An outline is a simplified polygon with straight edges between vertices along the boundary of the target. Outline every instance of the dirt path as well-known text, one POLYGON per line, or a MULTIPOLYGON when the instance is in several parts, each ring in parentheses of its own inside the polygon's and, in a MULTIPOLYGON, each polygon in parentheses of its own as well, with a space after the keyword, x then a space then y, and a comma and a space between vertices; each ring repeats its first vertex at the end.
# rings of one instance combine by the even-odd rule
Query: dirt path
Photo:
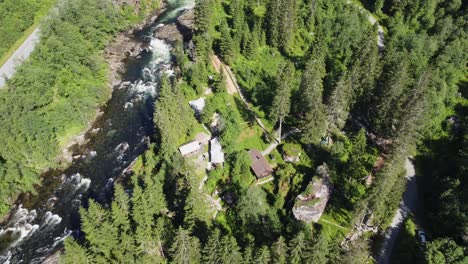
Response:
POLYGON ((23 43, 5 63, 4 65, 0 67, 0 89, 5 85, 7 79, 10 79, 15 73, 18 66, 22 64, 22 62, 28 58, 34 50, 35 46, 39 41, 40 33, 39 28, 36 28, 31 34, 23 43))
POLYGON ((320 219, 319 222, 321 222, 332 225, 339 228, 344 230, 348 230, 347 228, 337 224, 324 219, 320 219))
POLYGON ((233 94, 238 92, 242 101, 247 109, 252 112, 255 117, 255 119, 258 124, 267 135, 269 132, 266 127, 261 120, 251 108, 250 104, 244 96, 241 89, 238 84, 235 76, 231 70, 229 66, 225 65, 215 54, 211 58, 212 63, 216 71, 219 73, 222 71, 223 76, 225 77, 228 94, 233 94))
POLYGON ((357 7, 362 11, 366 12, 367 13, 368 21, 373 25, 377 24, 377 29, 378 33, 377 40, 378 47, 382 49, 385 47, 384 44, 384 29, 378 22, 376 17, 368 10, 362 6, 352 0, 347 2, 349 3, 347 4, 351 4, 356 6, 357 7))
POLYGON ((211 56, 211 61, 215 69, 218 73, 222 72, 223 76, 226 81, 226 87, 228 94, 235 94, 237 91, 236 85, 233 80, 229 74, 230 68, 220 61, 220 59, 215 55, 211 56))
POLYGON ((418 191, 415 174, 415 169, 413 163, 407 158, 405 165, 406 173, 406 177, 408 181, 400 206, 395 215, 389 228, 386 233, 385 238, 380 255, 378 259, 379 264, 390 264, 390 259, 398 234, 403 226, 403 222, 407 217, 410 213, 414 215, 416 224, 420 223, 422 206, 421 201, 419 198, 418 191))

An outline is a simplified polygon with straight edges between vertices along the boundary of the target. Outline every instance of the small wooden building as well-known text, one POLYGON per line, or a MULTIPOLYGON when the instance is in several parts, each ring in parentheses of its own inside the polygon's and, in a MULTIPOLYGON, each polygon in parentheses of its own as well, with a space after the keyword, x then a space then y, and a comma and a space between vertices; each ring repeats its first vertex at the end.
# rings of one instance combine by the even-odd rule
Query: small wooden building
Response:
POLYGON ((252 161, 252 163, 251 168, 258 180, 259 179, 260 179, 268 176, 272 174, 273 170, 272 168, 260 151, 252 149, 253 150, 249 150, 249 155, 252 161))
POLYGON ((201 150, 201 143, 195 140, 182 144, 179 148, 180 153, 181 151, 182 156, 189 156, 193 155, 197 153, 201 150))

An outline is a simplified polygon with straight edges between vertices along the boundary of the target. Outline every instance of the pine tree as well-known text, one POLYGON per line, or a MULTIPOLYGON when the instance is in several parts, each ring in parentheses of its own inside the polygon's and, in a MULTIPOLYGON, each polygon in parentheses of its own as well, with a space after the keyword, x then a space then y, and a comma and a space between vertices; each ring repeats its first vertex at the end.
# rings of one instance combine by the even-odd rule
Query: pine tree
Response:
POLYGON ((188 132, 194 122, 191 116, 189 107, 185 101, 183 96, 177 86, 173 87, 172 86, 166 76, 161 79, 161 84, 160 93, 156 103, 156 110, 154 114, 154 122, 159 133, 159 139, 161 144, 159 150, 165 160, 169 160, 169 158, 177 149, 177 144, 180 138, 188 132))
POLYGON ((402 102, 406 101, 407 95, 405 92, 411 80, 408 70, 409 64, 406 54, 396 54, 393 52, 389 52, 386 58, 387 62, 384 68, 384 72, 382 79, 381 90, 377 97, 377 102, 374 102, 376 109, 373 114, 374 114, 373 123, 382 136, 391 136, 393 133, 395 117, 401 114, 402 110, 402 102))
POLYGON ((221 243, 221 258, 220 258, 224 264, 242 263, 243 259, 241 252, 240 254, 240 249, 235 238, 232 236, 224 236, 221 243))
POLYGON ((350 107, 352 103, 353 94, 352 87, 352 83, 349 77, 348 73, 344 73, 339 80, 335 88, 330 96, 327 104, 328 110, 328 130, 331 131, 341 130, 344 126, 347 120, 349 113, 350 107))
POLYGON ((129 203, 129 198, 120 184, 116 184, 115 187, 114 200, 112 203, 110 217, 111 215, 112 223, 113 227, 117 229, 118 235, 116 238, 120 247, 113 251, 112 253, 116 261, 121 263, 128 262, 133 260, 133 255, 135 251, 135 242, 132 234, 131 233, 131 229, 129 216, 130 212, 129 203))
POLYGON ((255 260, 255 264, 269 264, 271 260, 271 256, 270 249, 266 246, 262 246, 256 255, 255 260))
POLYGON ((357 240, 352 242, 349 249, 345 251, 345 252, 342 257, 342 259, 343 263, 356 264, 373 263, 369 260, 371 259, 370 255, 368 242, 363 238, 357 240))
POLYGON ((173 263, 180 264, 195 264, 200 263, 201 254, 200 253, 200 244, 198 238, 190 236, 188 231, 181 228, 179 228, 170 251, 173 263))
POLYGON ((60 255, 60 263, 67 264, 87 264, 92 262, 92 259, 87 252, 85 248, 81 246, 75 241, 71 237, 67 237, 64 242, 66 251, 65 250, 65 254, 60 255))
POLYGON ((306 252, 305 257, 305 263, 316 264, 324 264, 328 263, 328 257, 330 249, 329 244, 329 238, 328 238, 326 233, 322 231, 321 233, 311 248, 309 247, 306 252))
POLYGON ((232 38, 230 29, 226 21, 224 19, 220 26, 221 39, 219 41, 219 46, 221 54, 226 63, 230 64, 233 60, 237 50, 235 46, 241 44, 239 43, 235 43, 232 38))
POLYGON ((100 205, 93 201, 90 201, 88 210, 82 209, 79 211, 82 218, 82 231, 86 234, 86 238, 89 243, 90 252, 96 258, 106 262, 112 262, 113 258, 112 253, 121 249, 117 239, 118 235, 118 229, 112 225, 109 211, 103 209, 100 205))
POLYGON ((274 47, 278 47, 280 40, 280 32, 279 32, 281 21, 281 16, 283 16, 282 11, 282 0, 273 0, 269 2, 268 30, 268 34, 269 44, 274 47))
POLYGON ((203 249, 202 259, 203 263, 210 264, 215 264, 220 263, 221 257, 221 249, 220 251, 221 245, 220 233, 219 229, 214 229, 214 230, 209 237, 209 238, 207 243, 203 249))
POLYGON ((306 250, 307 244, 304 233, 300 231, 289 243, 290 255, 289 253, 290 259, 290 263, 293 264, 298 264, 302 263, 304 255, 306 250))
POLYGON ((282 126, 284 118, 288 116, 291 109, 291 95, 292 85, 294 81, 294 77, 295 71, 293 63, 287 63, 280 68, 278 76, 277 83, 276 93, 273 99, 271 114, 272 118, 275 122, 279 122, 279 126, 278 141, 281 142, 282 130, 282 126))
POLYGON ((285 264, 287 263, 288 255, 288 250, 284 237, 280 236, 277 241, 273 244, 272 251, 273 258, 272 256, 273 263, 278 264, 285 264))
POLYGON ((303 75, 299 90, 299 96, 300 100, 298 106, 297 112, 303 113, 303 117, 300 123, 302 130, 302 140, 306 143, 310 144, 319 142, 321 138, 325 134, 327 125, 326 110, 322 101, 323 83, 323 79, 325 75, 325 65, 321 54, 317 52, 312 55, 311 60, 307 63, 305 71, 303 75))
POLYGON ((213 12, 212 11, 213 9, 211 5, 212 5, 212 1, 210 0, 196 0, 195 11, 195 25, 198 31, 201 32, 206 32, 210 33, 211 29, 211 25, 213 12))

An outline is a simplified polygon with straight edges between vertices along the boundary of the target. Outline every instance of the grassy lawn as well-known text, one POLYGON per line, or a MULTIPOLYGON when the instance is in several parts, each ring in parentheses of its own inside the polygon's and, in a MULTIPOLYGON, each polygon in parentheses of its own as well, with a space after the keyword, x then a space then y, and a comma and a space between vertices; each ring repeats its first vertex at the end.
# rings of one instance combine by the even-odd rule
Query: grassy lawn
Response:
POLYGON ((238 142, 242 149, 256 149, 261 151, 267 148, 269 144, 263 140, 262 134, 263 132, 261 128, 257 125, 253 125, 251 126, 247 123, 243 123, 242 125, 241 134, 239 135, 238 142))

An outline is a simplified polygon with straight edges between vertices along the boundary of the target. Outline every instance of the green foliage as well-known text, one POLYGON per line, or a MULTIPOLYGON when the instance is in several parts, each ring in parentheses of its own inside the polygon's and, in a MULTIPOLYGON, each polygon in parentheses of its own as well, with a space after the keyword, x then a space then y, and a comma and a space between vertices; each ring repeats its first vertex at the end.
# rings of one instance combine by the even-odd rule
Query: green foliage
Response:
POLYGON ((323 86, 323 79, 325 75, 325 67, 323 59, 323 53, 317 51, 313 53, 310 60, 307 64, 301 82, 298 92, 297 97, 299 97, 299 103, 296 110, 297 113, 302 113, 303 115, 300 125, 303 131, 302 140, 306 143, 318 143, 324 135, 327 126, 326 113, 325 107, 322 100, 323 86))
MULTIPOLYGON (((0 155, 6 159, 6 176, 0 179, 1 193, 1 214, 5 213, 7 201, 20 191, 32 190, 33 185, 39 182, 37 175, 47 167, 57 167, 57 160, 62 148, 68 144, 71 137, 83 129, 96 116, 96 109, 108 99, 111 92, 107 86, 108 68, 102 57, 102 51, 106 43, 119 31, 127 27, 130 22, 124 17, 119 16, 119 8, 108 1, 88 0, 76 0, 59 5, 41 27, 41 38, 30 58, 19 67, 17 72, 0 91, 0 155)), ((22 1, 14 4, 21 8, 25 4, 31 3, 34 8, 33 1, 22 1)), ((12 1, 2 1, 1 5, 10 3, 12 1)), ((25 12, 30 12, 29 6, 24 8, 25 12)), ((50 3, 50 1, 44 1, 41 6, 50 3)), ((2 29, 4 24, 0 23, 2 29)))
POLYGON ((154 116, 154 123, 159 133, 160 149, 163 158, 167 159, 169 157, 175 152, 180 144, 184 143, 183 140, 189 133, 193 127, 194 121, 191 114, 191 111, 184 97, 177 86, 172 86, 167 78, 162 78, 160 93, 156 103, 156 110, 154 116))
POLYGON ((279 70, 277 79, 275 84, 277 85, 275 94, 273 98, 270 115, 272 120, 280 123, 280 129, 278 137, 281 139, 281 128, 283 120, 288 116, 291 109, 291 92, 293 87, 295 74, 295 69, 293 63, 288 63, 281 66, 279 70))
POLYGON ((286 264, 288 259, 288 249, 284 237, 280 236, 276 242, 272 245, 272 260, 274 263, 281 264, 286 264))
POLYGON ((244 190, 248 189, 252 183, 254 179, 254 177, 250 171, 250 167, 252 162, 249 155, 248 155, 247 151, 243 150, 232 154, 232 158, 230 158, 231 168, 230 175, 232 182, 244 190))
POLYGON ((300 232, 289 242, 290 254, 289 253, 290 259, 290 263, 293 264, 298 264, 302 263, 304 258, 305 252, 307 249, 307 242, 304 233, 300 232))
POLYGON ((416 226, 410 217, 404 221, 404 225, 398 235, 395 246, 391 256, 392 262, 401 263, 424 263, 424 254, 418 240, 416 232, 416 226))
POLYGON ((133 187, 132 197, 129 197, 121 185, 115 185, 114 200, 109 211, 105 209, 95 202, 91 201, 88 209, 81 209, 82 229, 86 236, 86 244, 80 245, 69 239, 65 244, 66 251, 61 260, 65 263, 113 262, 126 263, 140 262, 147 263, 163 263, 163 246, 169 243, 167 235, 170 229, 166 220, 162 215, 167 206, 165 197, 163 193, 164 169, 155 174, 154 152, 152 148, 139 160, 139 168, 132 177, 133 187))
POLYGON ((53 0, 47 0, 43 1, 37 0, 16 1, 12 0, 4 0, 0 2, 0 59, 2 57, 25 32, 31 26, 47 13, 48 9, 57 1, 53 0))
POLYGON ((465 260, 466 260, 463 247, 459 246, 453 241, 445 238, 446 239, 439 239, 427 243, 426 254, 426 260, 428 264, 438 264, 453 263, 457 264, 466 263, 465 260))
MULTIPOLYGON (((377 26, 372 27, 365 11, 346 1, 292 1, 284 0, 262 1, 236 0, 229 1, 201 0, 196 4, 195 62, 177 59, 187 64, 183 66, 184 93, 166 83, 162 87, 155 118, 162 150, 154 160, 146 159, 151 163, 165 164, 149 185, 164 203, 151 200, 157 209, 134 224, 137 231, 142 224, 151 235, 144 240, 151 249, 151 241, 160 241, 158 249, 167 254, 168 260, 178 263, 370 263, 368 237, 364 236, 345 251, 338 246, 353 224, 362 221, 364 215, 373 214, 373 224, 384 230, 398 208, 406 181, 403 168, 405 159, 422 136, 447 134, 439 144, 447 147, 446 151, 437 150, 437 154, 432 153, 433 141, 423 152, 429 166, 423 170, 431 195, 426 195, 433 213, 428 219, 431 226, 442 226, 440 233, 433 232, 438 238, 446 231, 455 242, 436 240, 428 248, 427 259, 435 263, 460 261, 462 253, 456 243, 464 243, 466 227, 464 180, 461 176, 466 174, 465 136, 459 137, 441 130, 440 122, 450 113, 456 100, 457 82, 464 77, 466 69, 466 33, 463 29, 465 16, 460 0, 449 3, 438 1, 366 1, 364 5, 379 13, 381 25, 385 26, 385 47, 379 51, 376 41, 377 26), (289 128, 297 127, 302 131, 292 136, 295 142, 304 143, 304 152, 312 161, 299 164, 283 164, 278 158, 274 181, 261 186, 253 185, 249 159, 244 148, 264 148, 263 142, 258 142, 262 131, 257 128, 251 111, 246 110, 238 97, 226 94, 223 88, 215 88, 215 94, 209 98, 202 119, 205 124, 210 124, 214 113, 220 114, 219 136, 227 156, 226 164, 210 173, 204 189, 210 193, 216 188, 223 194, 232 193, 233 203, 226 203, 214 222, 220 230, 214 229, 206 200, 188 161, 173 153, 190 128, 190 120, 177 121, 191 115, 183 109, 184 96, 199 94, 208 85, 223 86, 218 75, 215 81, 208 81, 210 56, 214 51, 235 70, 237 80, 256 115, 263 119, 267 118, 289 128), (308 225, 292 219, 291 209, 298 194, 304 192, 313 174, 311 164, 329 163, 334 190, 320 224, 308 225), (335 143, 329 148, 314 147, 327 133, 335 143), (166 208, 170 209, 171 223, 166 223, 160 212, 166 208), (377 157, 384 157, 384 168, 373 170, 377 157), (372 169, 373 180, 370 186, 364 184, 372 169), (180 228, 176 236, 172 233, 173 227, 180 228)), ((102 217, 114 219, 120 224, 113 229, 103 225, 101 229, 124 234, 129 232, 124 207, 117 205, 102 217)), ((134 194, 144 193, 146 189, 138 176, 134 183, 134 194)), ((408 241, 414 242, 414 226, 407 222, 406 230, 408 241)), ((87 253, 71 246, 78 258, 87 258, 87 253)), ((116 201, 122 205, 129 200, 117 191, 116 201)), ((403 243, 399 246, 416 249, 416 243, 403 243)), ((138 216, 130 214, 131 223, 138 216)))
MULTIPOLYGON (((419 153, 416 157, 416 164, 422 180, 422 186, 425 209, 428 225, 435 237, 448 237, 460 244, 465 246, 468 241, 466 234, 468 224, 467 205, 466 201, 467 197, 466 187, 467 181, 466 177, 467 173, 468 141, 468 123, 466 118, 468 111, 468 101, 465 95, 455 109, 455 114, 444 123, 444 136, 430 140, 425 140, 419 147, 419 153)), ((466 83, 463 83, 461 87, 466 87, 466 83)))
POLYGON ((197 238, 189 236, 189 232, 181 228, 179 228, 173 244, 170 250, 172 257, 172 262, 178 264, 195 264, 200 263, 201 254, 200 253, 200 244, 197 238))

